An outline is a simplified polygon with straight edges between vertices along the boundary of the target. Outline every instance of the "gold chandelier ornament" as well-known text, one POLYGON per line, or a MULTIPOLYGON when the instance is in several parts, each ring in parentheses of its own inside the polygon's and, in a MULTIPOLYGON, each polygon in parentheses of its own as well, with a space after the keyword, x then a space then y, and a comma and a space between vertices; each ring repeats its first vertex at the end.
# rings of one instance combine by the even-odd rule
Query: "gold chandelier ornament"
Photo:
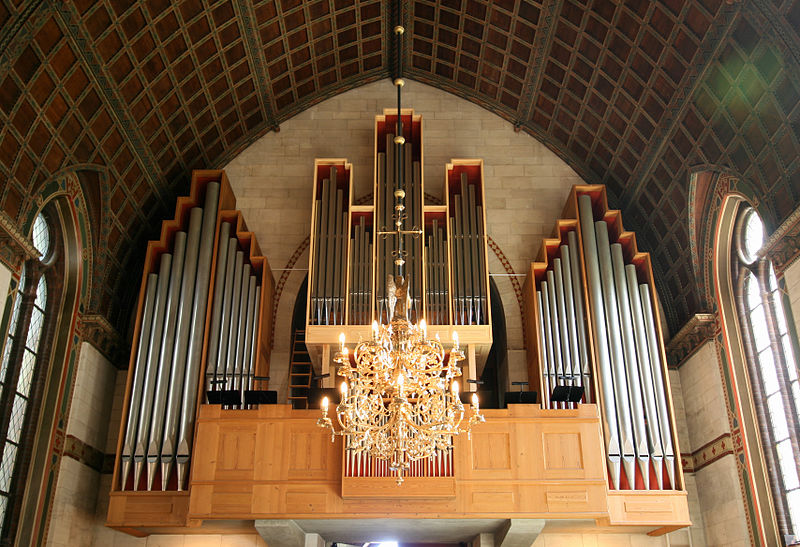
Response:
MULTIPOLYGON (((465 408, 460 399, 457 377, 462 376, 458 363, 466 357, 459 346, 457 333, 453 332, 453 346, 447 353, 438 338, 429 340, 424 318, 414 325, 409 320, 408 277, 389 275, 387 290, 391 317, 388 325, 380 325, 374 320, 371 340, 358 342, 352 356, 346 347, 344 332, 339 337, 339 350, 333 357, 338 369, 337 374, 343 377, 340 401, 335 409, 336 425, 328 415, 329 403, 327 397, 322 400, 322 416, 318 421, 318 426, 330 429, 332 442, 337 435, 344 437, 347 450, 387 461, 399 485, 412 462, 431 457, 438 451, 450 450, 453 437, 461 433, 470 434, 472 426, 486 421, 480 412, 477 394, 472 395, 471 415, 465 423, 465 408)), ((404 191, 396 187, 395 194, 394 230, 376 232, 383 237, 395 236, 394 264, 401 275, 407 253, 403 248, 403 234, 418 237, 423 233, 421 229, 403 230, 405 218, 404 191)), ((405 143, 402 126, 400 93, 405 81, 398 77, 393 81, 397 89, 397 128, 394 142, 398 149, 405 143)), ((398 58, 403 27, 397 26, 394 30, 397 37, 398 58)), ((402 180, 403 162, 397 161, 397 181, 402 180)))

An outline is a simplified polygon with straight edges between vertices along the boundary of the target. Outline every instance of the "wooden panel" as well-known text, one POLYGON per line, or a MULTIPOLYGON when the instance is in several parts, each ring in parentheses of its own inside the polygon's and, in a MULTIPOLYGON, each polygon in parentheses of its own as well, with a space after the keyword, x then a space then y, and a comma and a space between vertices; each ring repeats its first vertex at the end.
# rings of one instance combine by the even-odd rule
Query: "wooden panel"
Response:
POLYGON ((217 471, 215 478, 219 480, 235 480, 252 479, 253 475, 256 438, 255 427, 251 426, 225 428, 219 432, 219 445, 217 471))
POLYGON ((562 471, 566 470, 577 471, 584 471, 582 452, 581 434, 577 433, 543 433, 542 439, 544 458, 543 464, 546 472, 553 471, 562 471))
POLYGON ((164 526, 186 526, 189 506, 189 494, 185 492, 126 492, 122 493, 112 492, 110 498, 107 525, 115 527, 164 526))
POLYGON ((609 525, 650 525, 657 526, 670 525, 687 526, 691 524, 688 511, 687 496, 685 492, 667 491, 631 491, 627 492, 608 492, 609 525))
POLYGON ((455 478, 449 477, 407 477, 399 487, 395 479, 391 477, 342 477, 342 499, 400 499, 417 498, 424 499, 447 498, 454 498, 456 494, 455 478))
POLYGON ((331 443, 327 432, 316 427, 319 411, 293 410, 287 405, 271 405, 251 410, 225 410, 201 407, 198 431, 196 453, 207 461, 197 462, 198 476, 213 478, 192 481, 189 518, 199 520, 277 518, 418 518, 551 518, 594 519, 615 525, 681 526, 680 511, 688 515, 685 495, 676 497, 674 492, 655 492, 653 497, 633 497, 614 501, 617 517, 611 521, 597 407, 589 404, 573 410, 543 410, 534 405, 515 405, 508 409, 486 409, 487 422, 476 427, 471 441, 464 435, 457 437, 454 448, 455 478, 409 478, 399 487, 392 478, 341 477, 342 442, 331 443), (218 479, 224 473, 234 473, 252 464, 255 479, 218 479), (241 459, 225 454, 224 442, 252 452, 241 459))

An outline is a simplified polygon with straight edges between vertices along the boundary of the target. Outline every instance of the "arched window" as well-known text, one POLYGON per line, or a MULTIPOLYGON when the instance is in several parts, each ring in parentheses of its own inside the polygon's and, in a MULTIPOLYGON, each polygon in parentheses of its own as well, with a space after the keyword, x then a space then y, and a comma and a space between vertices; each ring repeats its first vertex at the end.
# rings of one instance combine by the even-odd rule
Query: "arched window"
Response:
POLYGON ((768 471, 779 528, 784 535, 800 535, 800 451, 798 447, 799 430, 800 388, 798 381, 798 371, 783 305, 782 295, 771 262, 758 254, 765 241, 764 226, 757 212, 743 201, 737 212, 731 257, 732 276, 737 298, 737 307, 755 408, 766 466, 768 471))
POLYGON ((37 380, 47 358, 49 345, 45 340, 50 322, 48 315, 48 279, 55 275, 58 253, 51 236, 52 231, 45 217, 40 213, 35 219, 31 235, 32 242, 40 256, 36 259, 28 260, 23 266, 0 365, 0 522, 2 526, 2 543, 6 543, 13 533, 13 516, 18 510, 18 502, 22 495, 32 436, 29 425, 34 422, 40 391, 37 380))

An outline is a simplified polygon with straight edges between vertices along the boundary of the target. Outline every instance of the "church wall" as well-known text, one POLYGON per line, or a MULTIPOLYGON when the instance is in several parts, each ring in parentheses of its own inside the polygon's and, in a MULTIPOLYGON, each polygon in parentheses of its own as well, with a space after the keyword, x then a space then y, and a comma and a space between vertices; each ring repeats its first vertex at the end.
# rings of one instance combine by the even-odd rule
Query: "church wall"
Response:
POLYGON ((96 506, 102 477, 104 454, 114 453, 116 446, 108 447, 107 440, 108 429, 118 427, 120 414, 112 414, 116 394, 114 388, 117 378, 117 370, 97 349, 84 341, 81 345, 74 390, 71 401, 66 431, 65 448, 57 481, 48 534, 48 544, 55 546, 91 545, 97 525, 96 506))
POLYGON ((733 446, 722 382, 721 365, 714 340, 705 342, 672 373, 673 391, 676 375, 683 395, 672 399, 676 402, 676 412, 679 407, 685 416, 682 420, 679 413, 679 439, 682 453, 695 472, 686 474, 687 489, 690 493, 690 511, 695 524, 692 528, 693 540, 699 533, 695 529, 700 522, 708 545, 749 545, 749 535, 733 446))

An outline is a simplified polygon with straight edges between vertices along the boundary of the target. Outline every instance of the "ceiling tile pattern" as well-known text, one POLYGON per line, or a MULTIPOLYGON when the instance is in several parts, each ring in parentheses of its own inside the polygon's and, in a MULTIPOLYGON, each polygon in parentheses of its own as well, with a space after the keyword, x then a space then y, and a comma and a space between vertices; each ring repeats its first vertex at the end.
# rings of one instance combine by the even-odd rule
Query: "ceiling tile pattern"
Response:
POLYGON ((482 0, 414 0, 411 10, 411 44, 409 74, 416 79, 432 82, 445 82, 457 92, 469 94, 483 104, 504 112, 508 118, 516 118, 521 105, 527 82, 530 77, 535 43, 542 15, 542 3, 528 0, 497 2, 482 0))
POLYGON ((386 14, 382 0, 345 0, 305 2, 300 0, 267 0, 253 2, 258 36, 266 59, 270 90, 275 102, 278 118, 283 120, 345 86, 386 74, 386 51, 383 46, 386 33, 386 14))
POLYGON ((401 57, 405 76, 443 88, 495 112, 545 143, 588 181, 607 183, 613 207, 621 207, 643 246, 654 253, 657 277, 673 331, 693 313, 709 308, 699 295, 689 255, 687 201, 690 173, 700 166, 738 172, 756 189, 759 208, 772 228, 800 201, 800 68, 800 0, 412 0, 398 4, 388 0, 76 0, 57 2, 0 0, 0 208, 14 219, 27 218, 41 184, 65 169, 78 169, 93 220, 102 226, 95 238, 98 274, 92 304, 123 330, 134 295, 124 273, 141 264, 145 238, 152 237, 179 194, 186 192, 191 168, 221 166, 251 142, 317 101, 396 72, 391 16, 399 4, 408 35, 401 57))

